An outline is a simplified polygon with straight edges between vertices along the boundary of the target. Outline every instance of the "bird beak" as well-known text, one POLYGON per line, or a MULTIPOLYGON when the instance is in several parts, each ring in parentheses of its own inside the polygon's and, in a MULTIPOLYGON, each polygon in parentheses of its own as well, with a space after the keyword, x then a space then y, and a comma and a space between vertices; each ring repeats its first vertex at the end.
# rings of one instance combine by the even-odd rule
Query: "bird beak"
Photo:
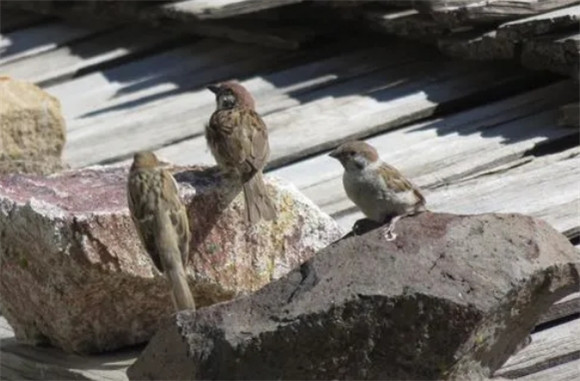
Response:
POLYGON ((218 93, 220 89, 220 87, 216 85, 208 85, 207 88, 208 89, 214 93, 214 94, 218 94, 218 93))
POLYGON ((336 149, 332 151, 331 151, 328 156, 329 156, 336 159, 338 158, 339 154, 336 149))

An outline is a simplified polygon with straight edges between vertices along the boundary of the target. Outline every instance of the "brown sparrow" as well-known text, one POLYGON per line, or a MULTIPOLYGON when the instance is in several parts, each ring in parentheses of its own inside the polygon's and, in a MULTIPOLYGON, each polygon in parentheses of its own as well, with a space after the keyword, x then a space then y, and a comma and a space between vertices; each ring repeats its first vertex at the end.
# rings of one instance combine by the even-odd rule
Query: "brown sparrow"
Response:
POLYGON ((172 299, 177 310, 189 309, 195 310, 194 300, 188 285, 184 267, 187 261, 189 251, 190 231, 186 210, 179 197, 178 188, 173 176, 166 170, 162 168, 156 156, 150 152, 140 152, 135 154, 128 178, 128 204, 131 216, 143 246, 158 270, 164 274, 168 279, 172 289, 172 299))
POLYGON ((206 127, 205 134, 208 145, 216 161, 221 169, 227 173, 233 174, 241 180, 246 204, 246 218, 252 225, 261 218, 265 220, 273 220, 276 216, 276 209, 267 193, 263 180, 262 171, 267 162, 270 152, 268 140, 268 133, 265 123, 255 110, 255 103, 249 92, 241 84, 234 82, 227 82, 217 85, 207 86, 216 96, 217 107, 206 127))
POLYGON ((395 239, 394 229, 396 221, 405 216, 415 214, 426 210, 425 205, 425 199, 418 188, 409 181, 395 168, 381 161, 375 148, 362 141, 354 141, 343 144, 328 155, 340 161, 344 168, 343 183, 347 196, 354 202, 369 219, 381 223, 390 222, 385 231, 385 236, 388 241, 395 239))

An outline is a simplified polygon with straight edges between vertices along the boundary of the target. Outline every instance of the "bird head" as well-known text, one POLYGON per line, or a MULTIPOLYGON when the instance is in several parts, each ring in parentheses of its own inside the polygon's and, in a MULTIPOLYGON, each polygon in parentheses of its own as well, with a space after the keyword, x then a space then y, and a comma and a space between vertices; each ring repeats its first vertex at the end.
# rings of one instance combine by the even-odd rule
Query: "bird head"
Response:
POLYGON ((207 86, 208 89, 213 92, 216 96, 217 110, 225 110, 237 107, 245 108, 255 110, 255 103, 253 98, 249 92, 240 84, 234 81, 229 81, 220 84, 207 86))
POLYGON ((133 163, 131 169, 137 169, 152 168, 157 167, 160 163, 157 158, 155 154, 149 151, 141 151, 134 154, 133 163))
POLYGON ((358 171, 363 169, 379 160, 378 154, 375 148, 368 144, 362 141, 351 141, 341 145, 330 153, 329 156, 340 161, 340 162, 347 171, 358 171))

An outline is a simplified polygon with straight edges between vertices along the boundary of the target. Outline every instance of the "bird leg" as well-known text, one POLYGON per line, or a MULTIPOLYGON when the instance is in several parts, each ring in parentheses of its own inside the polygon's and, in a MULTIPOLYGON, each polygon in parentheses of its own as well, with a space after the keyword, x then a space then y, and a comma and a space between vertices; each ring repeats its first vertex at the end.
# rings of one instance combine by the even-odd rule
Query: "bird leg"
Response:
POLYGON ((400 216, 395 216, 391 218, 388 224, 389 225, 383 225, 382 230, 383 235, 387 241, 391 241, 395 240, 397 236, 394 232, 395 226, 397 221, 403 217, 402 215, 398 215, 400 216))

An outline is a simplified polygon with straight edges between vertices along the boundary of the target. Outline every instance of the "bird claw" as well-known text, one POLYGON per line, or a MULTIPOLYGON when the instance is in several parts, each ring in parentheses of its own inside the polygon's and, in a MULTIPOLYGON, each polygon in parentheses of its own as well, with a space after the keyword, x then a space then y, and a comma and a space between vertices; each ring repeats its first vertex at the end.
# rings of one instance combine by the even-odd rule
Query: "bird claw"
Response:
POLYGON ((396 239, 397 235, 394 233, 390 231, 388 231, 384 236, 387 241, 392 241, 396 239))
POLYGON ((397 216, 391 219, 391 220, 386 227, 383 228, 383 234, 384 238, 388 241, 392 241, 396 239, 397 235, 394 232, 395 225, 397 221, 401 218, 401 216, 397 216))
POLYGON ((394 225, 389 224, 386 229, 383 230, 383 235, 387 242, 388 241, 392 241, 396 239, 397 236, 398 235, 394 233, 393 230, 394 225))

